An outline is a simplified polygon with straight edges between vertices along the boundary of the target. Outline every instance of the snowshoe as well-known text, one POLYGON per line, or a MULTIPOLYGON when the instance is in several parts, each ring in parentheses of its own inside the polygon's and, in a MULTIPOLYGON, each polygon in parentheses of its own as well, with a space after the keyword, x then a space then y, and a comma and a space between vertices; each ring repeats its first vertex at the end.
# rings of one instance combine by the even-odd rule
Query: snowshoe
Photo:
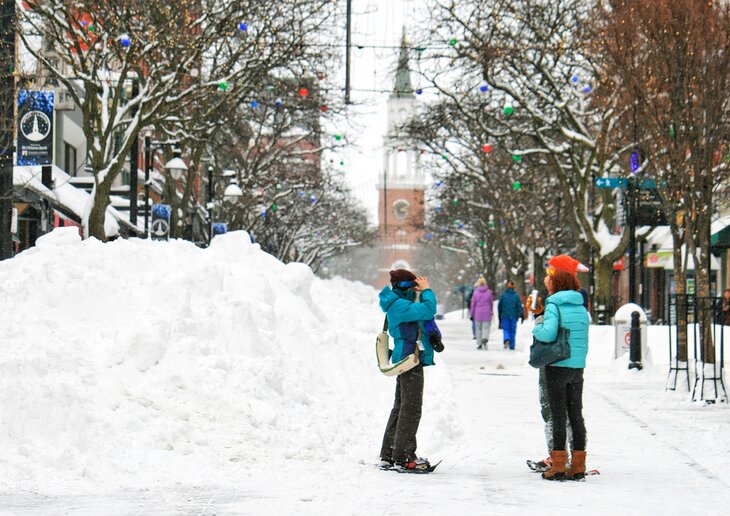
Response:
POLYGON ((549 456, 547 458, 539 461, 527 460, 526 463, 528 467, 532 470, 536 472, 542 472, 546 471, 551 467, 552 462, 549 456))
POLYGON ((379 464, 378 465, 378 469, 388 471, 386 470, 391 470, 395 468, 395 462, 390 460, 381 460, 379 464))
POLYGON ((400 473, 404 473, 425 474, 434 471, 441 461, 433 465, 432 466, 426 458, 419 458, 415 460, 406 462, 396 463, 395 470, 400 473))

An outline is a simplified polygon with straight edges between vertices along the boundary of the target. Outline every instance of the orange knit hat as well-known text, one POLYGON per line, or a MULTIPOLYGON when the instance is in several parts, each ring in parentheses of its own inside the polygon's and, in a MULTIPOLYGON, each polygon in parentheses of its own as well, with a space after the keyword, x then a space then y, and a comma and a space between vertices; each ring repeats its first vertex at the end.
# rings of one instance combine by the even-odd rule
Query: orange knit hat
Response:
POLYGON ((558 255, 551 258, 548 262, 548 268, 569 273, 570 274, 575 276, 579 272, 585 272, 589 270, 588 268, 577 260, 567 255, 558 255))

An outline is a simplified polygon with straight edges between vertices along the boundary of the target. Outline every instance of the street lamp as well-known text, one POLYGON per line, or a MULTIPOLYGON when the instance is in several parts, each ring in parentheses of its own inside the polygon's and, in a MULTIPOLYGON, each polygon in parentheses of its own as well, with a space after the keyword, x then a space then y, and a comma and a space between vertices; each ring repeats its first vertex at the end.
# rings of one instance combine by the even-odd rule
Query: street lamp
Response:
POLYGON ((226 188, 224 192, 224 200, 231 202, 234 202, 243 195, 243 193, 235 178, 231 178, 229 185, 226 188))
POLYGON ((183 173, 187 171, 188 167, 184 161, 180 156, 180 150, 175 148, 174 152, 175 154, 173 158, 166 163, 164 168, 168 171, 174 180, 178 180, 182 177, 183 173))
MULTIPOLYGON (((150 175, 153 167, 152 160, 152 152, 168 146, 177 145, 177 141, 165 142, 152 142, 151 136, 147 135, 144 139, 145 171, 144 193, 145 213, 145 239, 149 234, 149 217, 150 209, 149 205, 150 197, 150 175)), ((180 151, 176 146, 173 158, 165 164, 165 168, 170 174, 174 181, 179 179, 188 168, 184 161, 180 157, 180 151)))
MULTIPOLYGON (((235 176, 236 174, 235 170, 229 170, 224 170, 220 177, 230 177, 230 182, 224 191, 223 197, 225 201, 234 202, 243 195, 243 191, 238 184, 235 176)), ((213 235, 213 216, 214 212, 213 191, 213 166, 209 165, 207 170, 208 174, 208 187, 207 206, 209 217, 209 246, 213 235)))

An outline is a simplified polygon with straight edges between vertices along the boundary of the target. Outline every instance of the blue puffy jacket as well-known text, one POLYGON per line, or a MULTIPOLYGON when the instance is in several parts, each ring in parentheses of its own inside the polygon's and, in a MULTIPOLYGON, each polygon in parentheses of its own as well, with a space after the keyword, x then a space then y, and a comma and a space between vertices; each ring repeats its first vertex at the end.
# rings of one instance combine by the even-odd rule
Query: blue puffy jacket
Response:
POLYGON ((566 290, 555 293, 546 299, 546 303, 543 323, 535 326, 532 332, 535 338, 544 342, 552 342, 557 338, 558 326, 558 317, 560 317, 560 326, 570 330, 569 341, 571 352, 570 358, 556 363, 550 366, 573 368, 585 368, 588 345, 588 338, 590 322, 589 314, 583 304, 583 296, 577 291, 566 290))
POLYGON ((500 297, 498 305, 498 313, 499 319, 516 319, 523 318, 524 314, 524 308, 520 298, 513 288, 507 288, 500 297))
POLYGON ((435 353, 429 342, 427 331, 423 329, 423 322, 433 319, 436 313, 436 307, 437 303, 435 295, 429 288, 421 292, 420 302, 415 302, 407 298, 409 292, 394 290, 387 286, 381 290, 379 297, 379 303, 382 310, 387 314, 389 333, 394 339, 394 346, 392 358, 394 364, 415 351, 418 332, 420 327, 422 348, 420 359, 424 366, 434 365, 433 357, 435 353))

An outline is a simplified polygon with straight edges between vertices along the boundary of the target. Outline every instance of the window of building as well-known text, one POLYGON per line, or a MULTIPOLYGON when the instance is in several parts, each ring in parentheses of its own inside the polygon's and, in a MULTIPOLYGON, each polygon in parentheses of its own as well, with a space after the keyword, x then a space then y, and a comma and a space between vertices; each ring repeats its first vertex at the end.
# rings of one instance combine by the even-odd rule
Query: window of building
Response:
POLYGON ((77 176, 77 149, 72 145, 64 141, 64 168, 65 172, 71 176, 77 176))

